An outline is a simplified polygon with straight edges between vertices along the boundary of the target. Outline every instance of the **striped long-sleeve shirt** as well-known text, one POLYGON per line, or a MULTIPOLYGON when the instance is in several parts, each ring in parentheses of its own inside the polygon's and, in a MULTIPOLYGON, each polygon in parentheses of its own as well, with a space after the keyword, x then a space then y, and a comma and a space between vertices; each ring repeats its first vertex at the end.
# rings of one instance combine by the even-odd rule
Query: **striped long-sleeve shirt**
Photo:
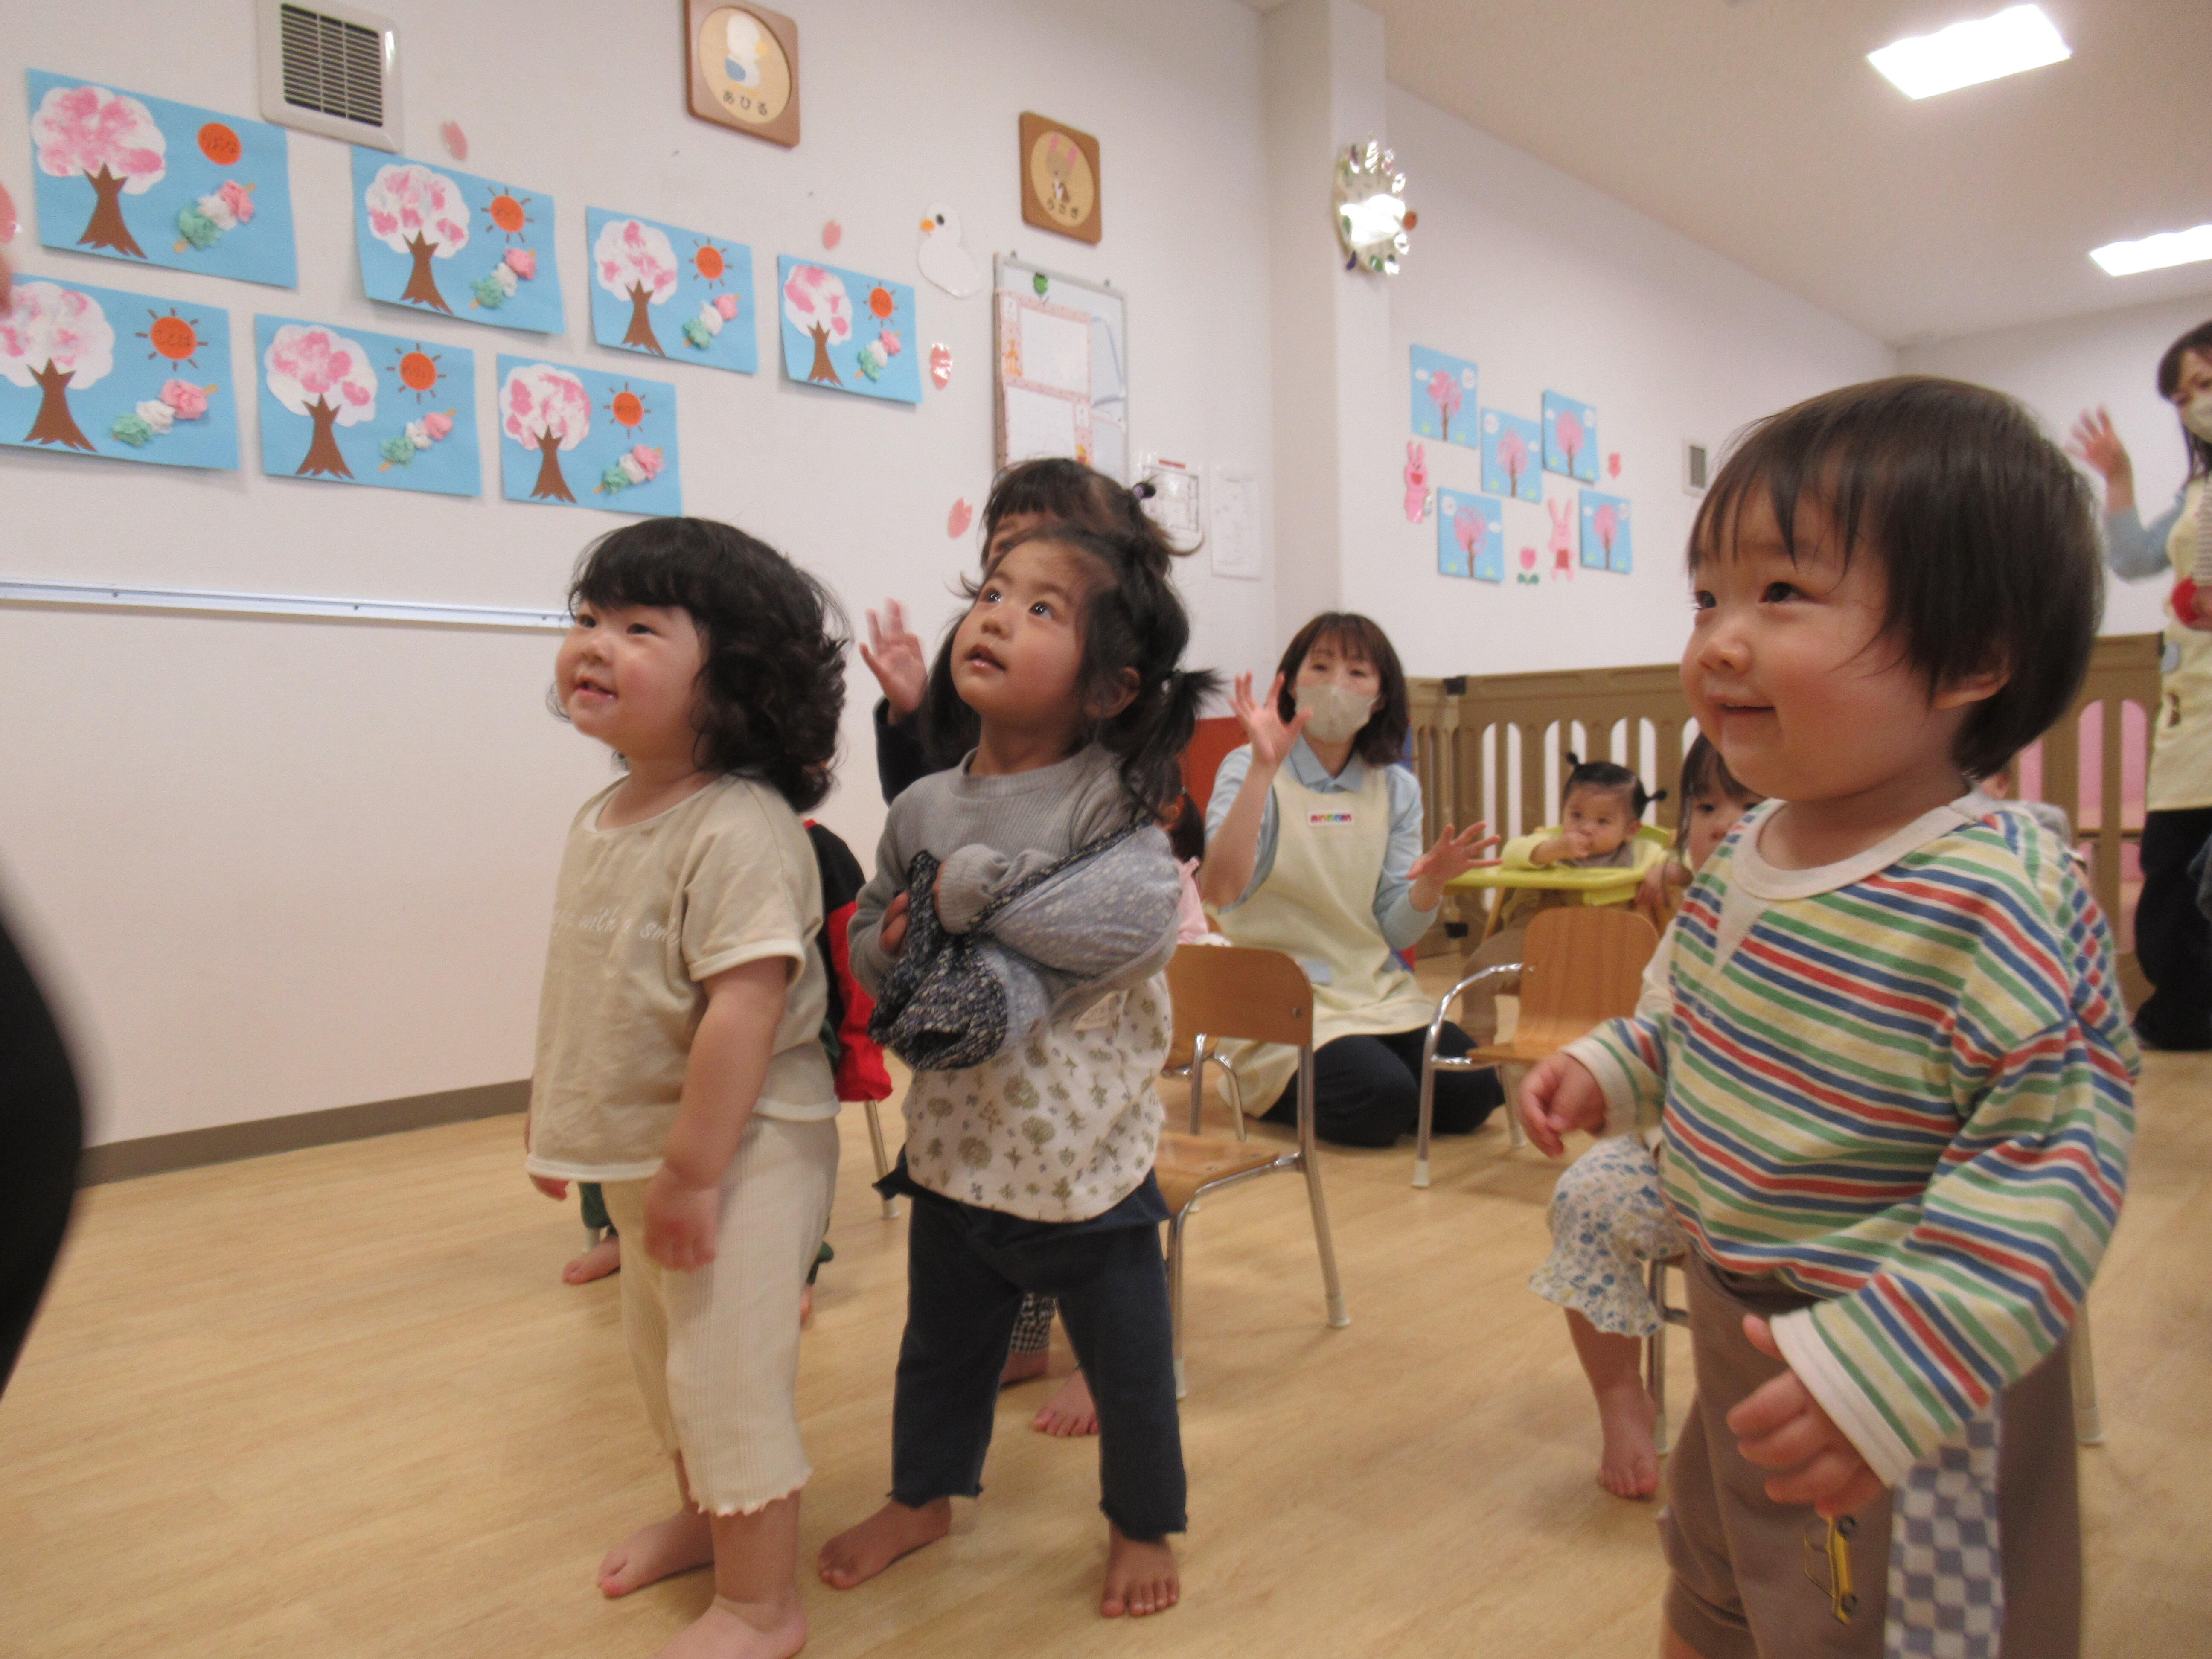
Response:
POLYGON ((1663 1100, 1665 1191, 1696 1249, 1724 1269, 1775 1277, 1818 1300, 1774 1326, 1785 1359, 1880 1475, 1892 1484, 2057 1345, 2086 1292, 2119 1212, 2132 1134, 2136 1049, 2118 995, 2108 928, 2062 850, 2024 817, 1973 795, 1935 811, 1856 858, 1813 871, 1779 871, 1759 854, 1759 828, 1773 809, 1751 814, 1701 870, 1675 922, 1666 1009, 1609 1023, 1569 1050, 1597 1076, 1616 1115, 1663 1100))

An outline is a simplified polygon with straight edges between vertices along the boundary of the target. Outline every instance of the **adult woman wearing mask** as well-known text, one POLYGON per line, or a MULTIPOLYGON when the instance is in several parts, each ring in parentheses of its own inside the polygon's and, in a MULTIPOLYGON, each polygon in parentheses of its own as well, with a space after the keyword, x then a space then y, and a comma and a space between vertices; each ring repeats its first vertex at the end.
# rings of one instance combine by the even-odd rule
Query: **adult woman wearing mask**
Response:
MULTIPOLYGON (((1291 640, 1264 702, 1253 700, 1249 674, 1238 678, 1233 707, 1250 740, 1222 762, 1211 799, 1200 890, 1233 944, 1279 950, 1300 961, 1315 983, 1316 1133, 1346 1146, 1386 1146, 1415 1128, 1422 1045, 1434 1006, 1393 954, 1414 944, 1433 923, 1445 883, 1470 868, 1494 841, 1480 823, 1455 836, 1452 825, 1424 853, 1420 784, 1399 761, 1411 725, 1406 684, 1395 652, 1380 626, 1362 615, 1330 612, 1314 617, 1291 640)), ((1288 1049, 1243 1046, 1231 1055, 1246 1109, 1279 1122, 1295 1122, 1295 1054, 1288 1049)), ((1433 1125, 1441 1133, 1471 1133, 1503 1099, 1495 1072, 1438 1073, 1433 1125)), ((1473 1043, 1456 1026, 1446 1025, 1438 1052, 1463 1054, 1473 1043)))
POLYGON ((2131 462, 2105 410, 2084 413, 2073 429, 2071 449, 2106 479, 2107 562, 2115 574, 2131 581, 2160 576, 2177 584, 2168 609, 2141 860, 2143 878, 2135 927, 2138 962, 2154 989, 2134 1018, 2136 1033, 2150 1047, 2179 1050, 2212 1049, 2212 927, 2197 906, 2188 866, 2212 834, 2212 320, 2176 339, 2159 361, 2156 386, 2179 413, 2190 461, 2189 475, 2171 507, 2146 526, 2138 515, 2131 462))

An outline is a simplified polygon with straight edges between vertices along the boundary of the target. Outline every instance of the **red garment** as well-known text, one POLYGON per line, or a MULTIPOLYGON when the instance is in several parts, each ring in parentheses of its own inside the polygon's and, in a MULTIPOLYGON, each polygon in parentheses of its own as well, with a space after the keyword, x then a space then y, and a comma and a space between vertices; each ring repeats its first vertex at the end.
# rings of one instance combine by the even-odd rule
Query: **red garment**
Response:
POLYGON ((832 1061, 839 1101, 871 1101, 888 1098, 893 1089, 881 1049, 867 1035, 874 1002, 852 973, 848 931, 866 877, 849 848, 834 832, 810 819, 805 824, 816 854, 823 894, 824 922, 817 941, 828 971, 829 1009, 823 1025, 824 1045, 832 1061))

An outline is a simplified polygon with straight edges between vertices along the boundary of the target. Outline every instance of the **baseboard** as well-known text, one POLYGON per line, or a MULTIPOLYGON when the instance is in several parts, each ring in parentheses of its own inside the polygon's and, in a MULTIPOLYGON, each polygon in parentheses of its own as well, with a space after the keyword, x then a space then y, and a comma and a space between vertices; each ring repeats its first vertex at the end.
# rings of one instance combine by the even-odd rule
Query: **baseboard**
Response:
POLYGON ((86 1149, 80 1171, 80 1185, 87 1186, 523 1111, 527 1107, 529 1084, 524 1079, 235 1123, 94 1146, 86 1149))

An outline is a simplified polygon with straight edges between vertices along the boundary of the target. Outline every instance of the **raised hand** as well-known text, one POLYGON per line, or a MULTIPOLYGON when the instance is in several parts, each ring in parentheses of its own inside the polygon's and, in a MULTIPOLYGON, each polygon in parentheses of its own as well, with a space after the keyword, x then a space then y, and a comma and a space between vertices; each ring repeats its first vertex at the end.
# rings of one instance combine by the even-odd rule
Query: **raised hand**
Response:
POLYGON ((862 659, 878 681, 894 716, 902 719, 915 712, 923 700, 927 678, 927 665, 920 638, 908 629, 901 605, 894 599, 886 601, 881 619, 874 610, 866 612, 869 638, 859 647, 862 659))
POLYGON ((1277 708, 1285 678, 1279 673, 1273 680, 1264 702, 1255 702, 1251 694, 1253 678, 1249 672, 1237 677, 1231 699, 1232 709, 1246 733, 1251 747, 1253 767, 1272 770, 1279 768, 1306 726, 1310 712, 1300 709, 1286 725, 1280 718, 1277 708))
POLYGON ((1456 835, 1453 825, 1447 823, 1437 842, 1413 862, 1408 873, 1417 884, 1427 879, 1438 887, 1474 868, 1495 866, 1502 860, 1481 859, 1479 854, 1498 845, 1501 838, 1486 834, 1486 823, 1479 821, 1456 835))
POLYGON ((2118 478, 2132 477, 2131 459, 2117 433, 2107 410, 2102 406, 2093 411, 2084 411, 2077 419, 2069 434, 2067 451, 2087 464, 2111 484, 2118 478))

